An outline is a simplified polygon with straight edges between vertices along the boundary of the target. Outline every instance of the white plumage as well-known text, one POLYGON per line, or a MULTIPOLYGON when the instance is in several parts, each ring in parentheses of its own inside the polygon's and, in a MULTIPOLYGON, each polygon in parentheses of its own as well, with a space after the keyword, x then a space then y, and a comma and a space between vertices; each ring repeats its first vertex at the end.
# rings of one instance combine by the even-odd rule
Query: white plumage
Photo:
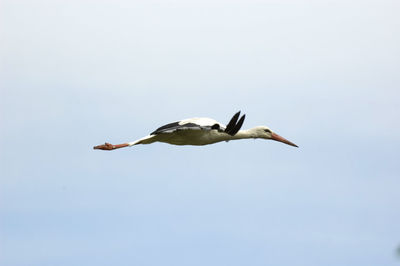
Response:
POLYGON ((186 119, 165 125, 157 129, 149 135, 135 141, 114 145, 107 143, 93 147, 96 149, 109 150, 141 144, 148 144, 156 142, 162 142, 177 145, 206 145, 224 141, 253 138, 271 139, 285 143, 289 145, 297 147, 298 146, 273 132, 267 126, 260 126, 245 130, 240 130, 245 118, 244 114, 239 120, 240 112, 237 112, 231 119, 227 125, 222 124, 213 119, 207 118, 194 118, 186 119))

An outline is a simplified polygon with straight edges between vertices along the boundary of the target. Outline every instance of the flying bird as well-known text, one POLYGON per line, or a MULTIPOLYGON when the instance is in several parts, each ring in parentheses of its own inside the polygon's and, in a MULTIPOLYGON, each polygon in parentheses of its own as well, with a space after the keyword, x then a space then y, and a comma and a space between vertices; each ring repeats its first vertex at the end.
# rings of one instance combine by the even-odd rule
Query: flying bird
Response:
POLYGON ((149 135, 135 141, 115 145, 108 143, 92 147, 95 149, 110 150, 142 144, 150 144, 156 142, 162 142, 175 145, 206 145, 224 141, 255 138, 269 139, 277 141, 296 147, 298 146, 277 134, 265 126, 259 126, 246 130, 240 130, 245 119, 245 115, 240 117, 240 111, 234 115, 226 126, 213 119, 207 118, 194 118, 186 119, 168 124, 160 127, 154 131, 149 135))

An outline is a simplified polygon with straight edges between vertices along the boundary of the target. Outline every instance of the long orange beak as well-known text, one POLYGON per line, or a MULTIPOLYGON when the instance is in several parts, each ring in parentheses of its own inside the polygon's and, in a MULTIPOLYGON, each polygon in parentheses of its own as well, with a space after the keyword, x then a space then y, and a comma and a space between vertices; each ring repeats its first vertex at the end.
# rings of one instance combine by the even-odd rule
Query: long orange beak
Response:
POLYGON ((281 142, 295 147, 299 147, 297 145, 291 142, 286 139, 275 133, 272 133, 271 138, 273 140, 281 142))

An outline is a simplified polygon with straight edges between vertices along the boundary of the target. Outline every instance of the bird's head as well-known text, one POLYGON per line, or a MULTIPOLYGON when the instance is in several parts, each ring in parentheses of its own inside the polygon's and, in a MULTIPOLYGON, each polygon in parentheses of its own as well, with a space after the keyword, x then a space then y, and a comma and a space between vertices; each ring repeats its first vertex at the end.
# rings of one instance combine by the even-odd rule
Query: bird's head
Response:
POLYGON ((271 139, 277 141, 296 147, 298 147, 297 145, 291 142, 272 131, 271 129, 265 126, 258 126, 256 127, 251 129, 252 132, 256 138, 271 139))

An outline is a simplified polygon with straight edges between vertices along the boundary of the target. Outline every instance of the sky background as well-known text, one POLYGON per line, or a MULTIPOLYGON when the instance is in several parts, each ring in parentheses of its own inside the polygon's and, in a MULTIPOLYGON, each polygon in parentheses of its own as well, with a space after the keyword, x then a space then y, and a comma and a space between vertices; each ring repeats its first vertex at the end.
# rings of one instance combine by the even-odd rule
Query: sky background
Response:
POLYGON ((182 1, 90 1, 86 0, 54 1, 1 0, 0 8, 0 264, 10 266, 97 265, 233 266, 252 265, 357 266, 400 265, 400 258, 395 255, 400 245, 400 153, 400 1, 372 1, 182 1), (262 140, 244 140, 201 147, 175 146, 159 143, 137 146, 110 152, 92 150, 93 146, 108 141, 115 144, 141 138, 160 126, 180 119, 198 116, 211 117, 225 124, 238 109, 247 114, 244 128, 265 125, 301 147, 297 149, 281 143, 262 140))

